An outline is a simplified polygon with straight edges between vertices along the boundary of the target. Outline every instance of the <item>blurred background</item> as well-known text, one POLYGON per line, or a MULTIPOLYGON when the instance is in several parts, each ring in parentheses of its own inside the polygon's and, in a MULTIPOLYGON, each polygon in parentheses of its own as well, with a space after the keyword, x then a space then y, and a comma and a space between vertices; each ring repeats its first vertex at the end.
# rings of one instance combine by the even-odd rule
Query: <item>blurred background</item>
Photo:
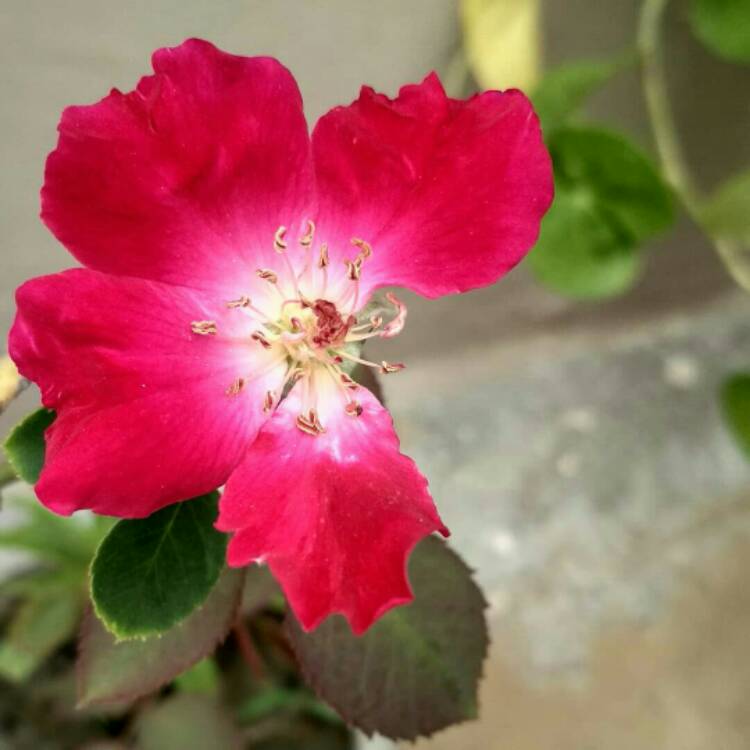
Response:
MULTIPOLYGON (((410 297, 408 327, 381 352, 409 368, 383 385, 405 449, 427 476, 456 548, 475 569, 490 604, 492 646, 481 693, 481 719, 419 743, 424 749, 605 750, 740 750, 750 746, 750 590, 745 582, 750 561, 750 469, 722 421, 718 388, 729 374, 750 366, 750 300, 732 279, 703 232, 678 207, 676 221, 640 244, 626 280, 602 294, 564 294, 525 262, 494 288, 432 302, 410 297)), ((605 58, 634 49, 640 4, 634 0, 495 0, 501 11, 482 12, 493 0, 461 4, 454 0, 274 0, 130 0, 5 0, 0 8, 0 156, 0 255, 0 331, 7 331, 14 313, 13 290, 25 278, 69 267, 72 261, 36 218, 44 158, 56 143, 55 126, 64 105, 96 101, 114 85, 128 91, 147 70, 151 51, 199 35, 236 54, 273 54, 295 72, 311 123, 334 104, 350 102, 363 82, 389 94, 435 69, 454 95, 469 93, 473 86, 535 88, 546 70, 575 59, 605 58)), ((708 192, 750 161, 750 70, 709 52, 690 30, 688 1, 674 0, 663 23, 667 82, 685 155, 700 185, 708 192)), ((652 159, 656 153, 637 66, 624 64, 619 74, 591 95, 576 118, 613 127, 652 159)), ((37 403, 29 390, 0 419, 0 434, 37 403)), ((564 238, 576 244, 576 223, 564 238)))

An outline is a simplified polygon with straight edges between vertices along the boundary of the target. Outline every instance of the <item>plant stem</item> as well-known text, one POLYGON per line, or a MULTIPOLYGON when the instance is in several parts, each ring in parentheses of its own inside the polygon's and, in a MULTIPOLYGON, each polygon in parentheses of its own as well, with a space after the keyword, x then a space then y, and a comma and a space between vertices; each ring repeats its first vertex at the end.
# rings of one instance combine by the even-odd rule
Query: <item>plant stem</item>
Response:
MULTIPOLYGON (((637 45, 641 61, 643 88, 651 126, 664 174, 691 218, 700 226, 701 222, 702 197, 697 187, 683 151, 669 100, 667 83, 660 50, 663 19, 669 0, 644 0, 641 7, 637 39, 637 45)), ((746 290, 750 292, 750 264, 741 247, 733 242, 720 237, 710 237, 715 249, 735 281, 746 290)))
POLYGON ((686 208, 691 215, 696 211, 699 201, 696 189, 680 143, 667 92, 667 83, 660 52, 661 28, 665 11, 669 0, 644 0, 641 10, 637 42, 641 58, 644 94, 658 151, 666 178, 678 193, 686 208))
POLYGON ((264 666, 245 624, 243 617, 239 614, 233 627, 233 633, 241 654, 248 667, 250 672, 255 679, 262 679, 265 674, 264 666))

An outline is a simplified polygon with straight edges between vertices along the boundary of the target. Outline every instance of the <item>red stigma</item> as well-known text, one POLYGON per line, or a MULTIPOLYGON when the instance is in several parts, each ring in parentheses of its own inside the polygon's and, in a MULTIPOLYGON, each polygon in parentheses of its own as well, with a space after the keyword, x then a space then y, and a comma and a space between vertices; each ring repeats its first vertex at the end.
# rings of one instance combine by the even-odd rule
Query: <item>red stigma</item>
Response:
POLYGON ((317 329, 312 339, 315 346, 326 347, 342 342, 346 337, 349 330, 356 321, 355 317, 351 315, 344 319, 333 303, 327 300, 319 299, 314 302, 312 307, 317 319, 317 329))

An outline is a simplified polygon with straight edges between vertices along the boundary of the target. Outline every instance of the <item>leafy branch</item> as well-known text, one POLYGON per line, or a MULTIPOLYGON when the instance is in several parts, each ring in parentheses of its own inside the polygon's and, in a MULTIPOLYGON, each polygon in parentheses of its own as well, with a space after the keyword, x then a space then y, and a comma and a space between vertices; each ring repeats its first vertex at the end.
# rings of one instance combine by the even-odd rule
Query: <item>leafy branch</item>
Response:
MULTIPOLYGON (((637 42, 641 63, 644 95, 663 173, 690 217, 700 226, 706 229, 706 201, 697 186, 685 156, 671 107, 661 48, 663 23, 669 0, 644 0, 640 14, 637 42)), ((734 241, 708 230, 707 235, 734 280, 745 290, 750 291, 750 262, 740 243, 734 241)))

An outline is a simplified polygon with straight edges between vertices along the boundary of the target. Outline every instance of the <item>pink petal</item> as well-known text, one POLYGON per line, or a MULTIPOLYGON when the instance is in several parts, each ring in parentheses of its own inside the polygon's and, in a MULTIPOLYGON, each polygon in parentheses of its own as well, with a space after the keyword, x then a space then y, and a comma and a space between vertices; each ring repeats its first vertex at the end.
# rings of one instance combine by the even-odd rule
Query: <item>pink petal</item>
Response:
POLYGON ((519 91, 489 92, 461 101, 447 98, 435 73, 418 85, 405 86, 394 101, 365 87, 353 105, 333 109, 318 122, 313 134, 313 152, 320 196, 319 232, 342 256, 353 255, 349 243, 352 236, 364 238, 375 251, 362 270, 362 283, 366 291, 384 285, 401 285, 432 298, 491 284, 518 263, 536 241, 541 219, 552 201, 553 189, 551 162, 541 136, 539 122, 528 99, 519 91))
POLYGON ((219 529, 235 532, 228 549, 228 564, 238 567, 260 559, 266 561, 284 589, 291 607, 306 630, 314 629, 327 615, 338 611, 347 617, 354 632, 360 634, 391 607, 411 601, 412 595, 406 575, 406 560, 417 541, 436 530, 448 536, 428 492, 427 482, 410 459, 401 454, 390 416, 369 392, 359 388, 357 394, 364 411, 360 417, 346 416, 342 410, 324 420, 328 431, 316 437, 303 433, 293 423, 302 408, 295 389, 264 427, 243 462, 229 480, 220 505, 219 529))
POLYGON ((311 189, 310 145, 299 91, 291 74, 272 58, 247 58, 223 53, 207 42, 192 39, 175 48, 160 49, 153 56, 154 75, 141 79, 135 91, 124 95, 115 89, 96 105, 67 107, 60 122, 58 146, 48 159, 42 196, 42 218, 79 261, 93 269, 207 289, 219 289, 230 297, 249 292, 246 281, 272 252, 273 234, 279 226, 302 220, 311 189))
POLYGON ((225 482, 265 420, 262 408, 265 390, 276 386, 283 373, 284 365, 273 366, 264 350, 250 339, 251 320, 201 292, 138 279, 126 279, 81 269, 35 279, 23 285, 17 292, 18 314, 9 338, 10 353, 24 375, 40 385, 44 405, 59 413, 48 433, 46 460, 36 494, 53 511, 66 514, 82 508, 120 517, 142 517, 170 503, 211 491, 225 482), (216 322, 217 335, 197 335, 191 331, 191 321, 210 320, 216 322), (237 395, 226 393, 239 376, 247 380, 237 395))

